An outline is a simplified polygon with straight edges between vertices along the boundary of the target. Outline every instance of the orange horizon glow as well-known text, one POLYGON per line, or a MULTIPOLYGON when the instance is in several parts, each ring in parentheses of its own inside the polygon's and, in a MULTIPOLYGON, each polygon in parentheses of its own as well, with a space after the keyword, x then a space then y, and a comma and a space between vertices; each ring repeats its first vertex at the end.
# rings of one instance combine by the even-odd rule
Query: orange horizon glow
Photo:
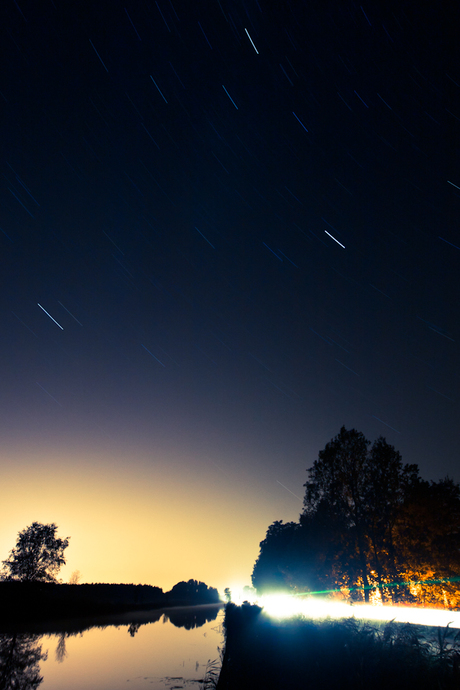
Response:
MULTIPOLYGON (((18 533, 35 521, 58 524, 58 537, 71 537, 65 553, 66 563, 57 577, 67 583, 73 572, 80 571, 80 583, 95 582, 149 584, 169 591, 178 581, 199 580, 221 592, 233 582, 250 584, 252 569, 268 525, 280 514, 286 515, 291 501, 288 492, 279 492, 280 502, 273 501, 272 511, 254 502, 255 486, 249 481, 241 485, 237 478, 224 477, 205 461, 184 457, 183 451, 138 452, 134 462, 134 453, 127 450, 83 452, 77 448, 48 450, 24 448, 11 451, 3 476, 4 499, 0 508, 0 560, 4 560, 15 545, 18 533), (220 482, 216 491, 216 476, 220 482)), ((298 507, 291 507, 292 520, 298 518, 298 507)))

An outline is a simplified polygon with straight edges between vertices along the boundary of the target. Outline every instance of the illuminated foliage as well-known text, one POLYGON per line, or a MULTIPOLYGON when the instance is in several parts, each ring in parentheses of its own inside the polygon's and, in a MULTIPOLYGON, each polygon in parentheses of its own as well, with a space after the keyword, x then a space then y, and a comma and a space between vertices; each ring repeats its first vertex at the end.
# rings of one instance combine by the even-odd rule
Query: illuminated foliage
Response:
POLYGON ((326 445, 308 472, 303 510, 298 523, 275 522, 269 527, 253 571, 253 583, 259 592, 278 590, 305 591, 330 591, 330 596, 344 596, 356 600, 392 602, 417 602, 429 606, 460 607, 460 486, 448 478, 435 483, 420 479, 417 465, 403 465, 401 455, 382 436, 372 444, 359 431, 342 428, 339 434, 326 445), (431 580, 429 584, 419 584, 424 580, 431 580))

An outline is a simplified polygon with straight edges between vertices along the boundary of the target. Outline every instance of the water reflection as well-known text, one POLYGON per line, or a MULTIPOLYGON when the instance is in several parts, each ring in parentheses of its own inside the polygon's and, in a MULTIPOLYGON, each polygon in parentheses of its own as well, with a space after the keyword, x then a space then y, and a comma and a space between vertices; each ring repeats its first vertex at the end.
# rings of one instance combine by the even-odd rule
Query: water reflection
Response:
MULTIPOLYGON (((208 650, 212 644, 210 639, 203 648, 200 638, 204 644, 210 628, 200 633, 188 633, 216 620, 221 606, 206 606, 163 609, 89 619, 37 623, 14 631, 0 630, 0 690, 30 690, 38 688, 45 678, 45 688, 61 687, 76 688, 82 667, 81 653, 91 656, 93 671, 102 676, 107 675, 107 683, 103 679, 100 688, 114 688, 113 679, 109 681, 110 671, 115 664, 125 664, 118 669, 121 674, 132 672, 137 664, 156 671, 158 676, 149 678, 150 687, 170 687, 170 681, 178 679, 177 671, 188 673, 187 683, 197 683, 199 678, 203 678, 204 666, 210 658, 208 650), (127 640, 136 637, 135 648, 121 644, 121 638, 127 640), (96 650, 91 640, 102 640, 103 646, 97 645, 100 655, 95 654, 96 650), (49 661, 47 652, 41 649, 51 645, 49 661), (142 632, 139 643, 136 636, 142 628, 142 632), (161 622, 167 625, 159 627, 152 624, 161 622), (146 643, 148 639, 154 641, 153 645, 146 643), (160 651, 160 659, 154 659, 160 651), (120 661, 126 653, 126 661, 120 661)), ((131 676, 130 681, 132 689, 145 682, 131 676)), ((212 637, 217 634, 217 628, 212 628, 212 637)))
POLYGON ((183 627, 188 630, 190 630, 201 627, 206 623, 216 620, 219 609, 215 608, 210 609, 194 608, 194 610, 188 609, 170 609, 167 613, 165 612, 165 618, 175 626, 178 627, 183 627))
POLYGON ((40 671, 39 662, 47 659, 47 653, 42 653, 42 647, 39 643, 40 636, 31 634, 21 634, 15 633, 11 635, 6 634, 0 635, 0 690, 11 690, 12 688, 20 690, 32 690, 37 688, 43 681, 40 671))
MULTIPOLYGON (((162 616, 164 624, 169 622, 176 627, 191 630, 201 627, 207 623, 216 620, 220 607, 213 606, 208 608, 200 607, 192 607, 168 609, 160 612, 156 620, 159 620, 162 616)), ((131 637, 135 636, 142 625, 146 625, 154 622, 150 620, 145 623, 139 621, 130 623, 128 627, 128 632, 131 637)))

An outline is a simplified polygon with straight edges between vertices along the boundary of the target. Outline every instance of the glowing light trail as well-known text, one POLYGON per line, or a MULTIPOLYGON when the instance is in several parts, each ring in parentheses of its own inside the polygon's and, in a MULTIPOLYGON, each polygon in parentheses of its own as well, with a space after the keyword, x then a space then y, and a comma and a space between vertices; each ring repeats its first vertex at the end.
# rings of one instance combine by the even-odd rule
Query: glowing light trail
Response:
POLYGON ((102 59, 94 45, 90 39, 89 40, 89 41, 92 47, 100 61, 107 73, 108 73, 108 70, 102 59))
POLYGON ((222 85, 222 87, 230 100, 236 109, 238 110, 238 106, 237 106, 232 98, 228 92, 224 85, 222 85))
POLYGON ((161 96, 165 102, 167 105, 168 103, 168 102, 162 92, 153 78, 151 74, 150 77, 152 81, 156 87, 161 96))
MULTIPOLYGON (((245 601, 261 606, 266 615, 273 618, 282 619, 293 617, 301 617, 309 619, 344 618, 354 618, 360 620, 369 620, 383 622, 393 621, 418 625, 460 628, 460 612, 443 609, 436 609, 410 606, 372 605, 358 603, 352 604, 341 601, 334 601, 317 595, 324 595, 341 592, 343 590, 337 589, 291 594, 268 594, 259 596, 249 588, 231 588, 233 603, 240 604, 245 601)), ((388 583, 381 586, 386 588, 421 584, 430 585, 460 581, 460 577, 426 580, 388 583)), ((349 591, 377 590, 379 586, 355 587, 349 591)))
POLYGON ((345 246, 341 243, 327 231, 325 230, 324 232, 338 244, 343 248, 345 249, 345 246))
POLYGON ((159 360, 149 349, 144 346, 146 345, 141 344, 141 345, 156 361, 163 367, 167 366, 159 360))
POLYGON ((38 305, 57 326, 62 330, 64 330, 62 326, 43 308, 39 303, 37 303, 38 305))
POLYGON ((297 120, 301 125, 306 132, 308 133, 308 130, 299 118, 295 113, 293 110, 292 113, 297 120))
POLYGON ((322 599, 312 599, 298 600, 294 597, 287 595, 269 595, 261 598, 260 604, 268 616, 275 618, 287 618, 297 616, 313 619, 335 618, 333 619, 350 618, 387 622, 391 621, 429 626, 449 626, 455 628, 460 628, 460 613, 441 609, 434 609, 405 606, 376 606, 360 604, 352 605, 342 602, 335 602, 322 599))
POLYGON ((255 46, 253 41, 248 32, 246 28, 245 27, 245 31, 256 53, 259 54, 259 52, 255 46))

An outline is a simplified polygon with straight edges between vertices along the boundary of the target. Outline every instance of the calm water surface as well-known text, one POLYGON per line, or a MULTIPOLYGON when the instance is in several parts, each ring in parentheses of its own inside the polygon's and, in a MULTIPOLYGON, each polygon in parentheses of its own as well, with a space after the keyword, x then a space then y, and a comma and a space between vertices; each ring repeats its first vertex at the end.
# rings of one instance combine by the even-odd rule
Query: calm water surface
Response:
POLYGON ((222 625, 224 610, 214 606, 146 612, 101 619, 89 621, 84 624, 71 621, 54 627, 54 632, 42 626, 45 635, 32 630, 26 635, 22 631, 15 636, 11 633, 0 635, 0 656, 1 662, 0 684, 1 688, 29 688, 38 687, 32 683, 38 674, 43 678, 38 690, 139 690, 143 689, 160 690, 177 688, 199 689, 209 660, 219 660, 219 650, 223 645, 222 625), (47 659, 39 658, 47 653, 47 659), (13 663, 4 663, 9 659, 13 663))

